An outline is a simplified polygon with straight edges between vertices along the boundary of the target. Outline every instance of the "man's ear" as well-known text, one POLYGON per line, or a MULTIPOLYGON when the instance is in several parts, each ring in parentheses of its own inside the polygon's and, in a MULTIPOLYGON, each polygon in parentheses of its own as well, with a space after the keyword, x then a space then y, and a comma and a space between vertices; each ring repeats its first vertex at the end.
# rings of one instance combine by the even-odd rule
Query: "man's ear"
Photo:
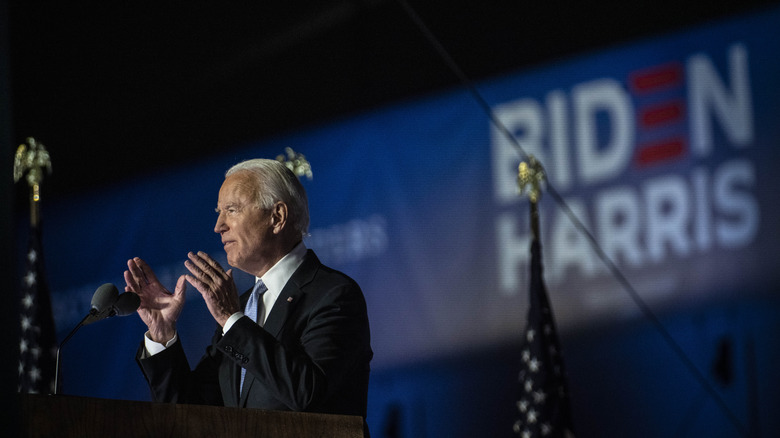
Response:
POLYGON ((273 205, 271 212, 271 220, 272 230, 274 234, 279 234, 285 229, 288 218, 288 209, 286 204, 282 201, 278 201, 273 205))

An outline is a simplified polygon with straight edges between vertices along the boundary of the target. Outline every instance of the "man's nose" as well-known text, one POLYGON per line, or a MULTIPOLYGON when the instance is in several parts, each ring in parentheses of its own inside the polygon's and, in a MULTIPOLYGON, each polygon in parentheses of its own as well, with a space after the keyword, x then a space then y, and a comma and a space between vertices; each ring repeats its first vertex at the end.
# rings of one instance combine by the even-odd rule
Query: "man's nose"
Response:
POLYGON ((215 225, 214 232, 219 234, 220 233, 227 230, 227 226, 224 220, 223 215, 221 212, 218 217, 215 225))

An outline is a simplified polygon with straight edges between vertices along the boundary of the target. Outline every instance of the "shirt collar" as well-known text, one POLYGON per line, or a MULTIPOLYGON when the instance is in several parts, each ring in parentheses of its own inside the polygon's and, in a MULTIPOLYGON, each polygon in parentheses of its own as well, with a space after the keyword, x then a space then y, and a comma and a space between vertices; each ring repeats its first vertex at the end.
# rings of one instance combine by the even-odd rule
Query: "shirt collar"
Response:
POLYGON ((269 291, 265 292, 264 301, 273 303, 280 294, 282 290, 293 274, 302 263, 307 250, 305 245, 302 241, 272 267, 261 277, 256 277, 256 281, 261 279, 269 291))

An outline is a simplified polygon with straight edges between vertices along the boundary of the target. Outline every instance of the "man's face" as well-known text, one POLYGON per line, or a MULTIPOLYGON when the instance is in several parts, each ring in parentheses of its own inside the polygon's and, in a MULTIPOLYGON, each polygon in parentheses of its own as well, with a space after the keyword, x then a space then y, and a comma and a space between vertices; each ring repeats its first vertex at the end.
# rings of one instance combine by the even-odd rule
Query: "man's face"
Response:
POLYGON ((219 192, 217 211, 218 217, 214 231, 220 234, 227 256, 228 263, 232 266, 248 273, 256 275, 267 270, 268 256, 271 250, 268 246, 269 237, 272 236, 271 219, 270 212, 259 208, 254 195, 255 180, 253 176, 246 172, 238 172, 227 177, 223 183, 219 192))

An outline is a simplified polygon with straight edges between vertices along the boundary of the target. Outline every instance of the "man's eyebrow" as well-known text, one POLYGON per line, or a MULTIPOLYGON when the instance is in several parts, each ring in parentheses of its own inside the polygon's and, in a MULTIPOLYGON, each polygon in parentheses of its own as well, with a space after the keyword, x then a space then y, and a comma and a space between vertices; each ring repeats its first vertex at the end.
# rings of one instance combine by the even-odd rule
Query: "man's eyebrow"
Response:
POLYGON ((236 208, 240 206, 240 204, 234 202, 230 202, 232 203, 225 204, 223 208, 220 208, 219 205, 215 208, 215 211, 218 212, 222 209, 236 208))

